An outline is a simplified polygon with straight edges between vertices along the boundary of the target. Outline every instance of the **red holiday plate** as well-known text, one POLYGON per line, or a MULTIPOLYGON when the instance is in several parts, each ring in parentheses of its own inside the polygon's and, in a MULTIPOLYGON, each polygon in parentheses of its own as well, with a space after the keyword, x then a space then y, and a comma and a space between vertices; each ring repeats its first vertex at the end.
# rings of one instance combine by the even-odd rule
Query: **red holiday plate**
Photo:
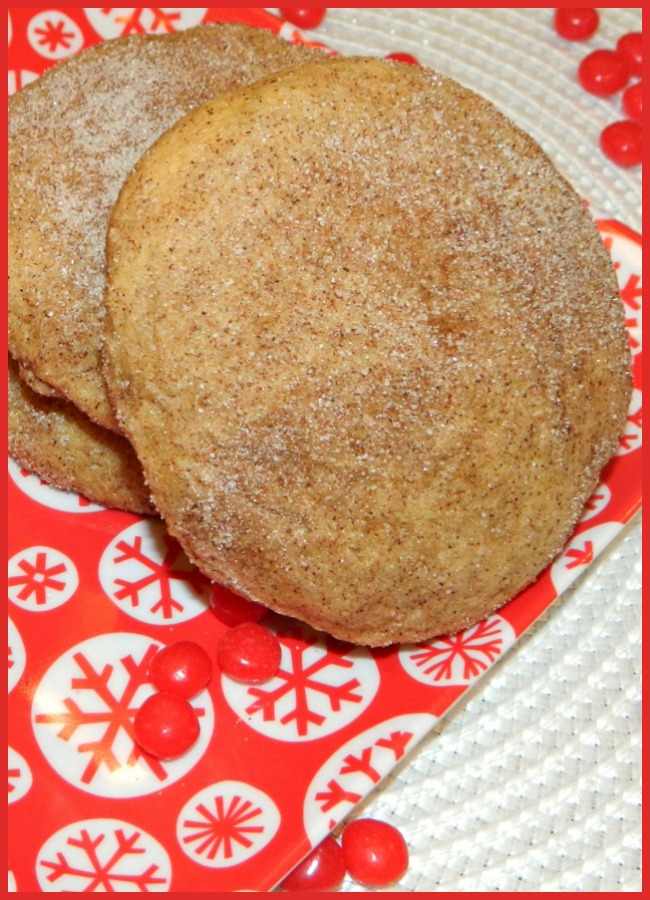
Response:
MULTIPOLYGON (((276 615, 264 621, 279 638, 282 654, 278 675, 259 685, 246 685, 219 673, 192 701, 200 723, 199 741, 183 756, 166 763, 144 753, 134 739, 134 714, 154 691, 146 673, 158 648, 184 639, 200 643, 213 659, 219 638, 228 629, 209 609, 211 594, 221 591, 192 568, 161 522, 101 508, 76 495, 52 489, 10 460, 8 475, 9 522, 8 642, 9 718, 8 778, 10 890, 21 892, 160 892, 269 891, 370 793, 598 555, 641 506, 641 242, 637 235, 613 220, 597 221, 618 273, 633 352, 635 387, 625 435, 568 546, 536 583, 486 621, 458 635, 418 645, 372 650, 344 644, 276 615)), ((280 31, 281 21, 262 9, 9 9, 9 93, 36 77, 51 63, 99 40, 130 32, 173 30, 208 20, 233 19, 280 31)))

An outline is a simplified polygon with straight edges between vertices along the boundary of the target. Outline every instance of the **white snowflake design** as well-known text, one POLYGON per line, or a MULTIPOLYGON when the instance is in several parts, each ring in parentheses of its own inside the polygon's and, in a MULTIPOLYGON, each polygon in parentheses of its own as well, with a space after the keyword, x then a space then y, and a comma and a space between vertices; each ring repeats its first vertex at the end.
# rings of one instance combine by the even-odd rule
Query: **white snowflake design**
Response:
POLYGON ((620 522, 606 522, 581 531, 573 536, 563 551, 556 559, 550 569, 551 581, 557 593, 561 594, 594 560, 597 556, 610 542, 620 530, 620 522))
POLYGON ((86 792, 100 796, 127 797, 143 796, 175 782, 191 770, 205 752, 214 728, 214 716, 209 694, 204 690, 192 702, 202 725, 198 742, 180 758, 164 763, 141 750, 134 740, 133 719, 141 704, 154 691, 147 677, 150 662, 161 645, 141 635, 119 633, 92 638, 72 648, 51 666, 34 693, 32 720, 35 736, 45 756, 56 771, 67 781, 86 792))
POLYGON ((481 677, 508 648, 514 644, 516 637, 511 625, 502 616, 492 616, 473 627, 457 634, 416 645, 406 645, 400 649, 399 660, 405 671, 418 682, 432 686, 469 685, 481 677))
MULTIPOLYGON (((12 480, 25 495, 39 504, 55 510, 72 513, 89 513, 104 512, 105 508, 90 501, 77 493, 61 490, 49 485, 38 476, 24 469, 9 456, 8 461, 8 471, 12 480)), ((13 79, 10 71, 10 95, 38 77, 35 73, 23 72, 13 73, 22 79, 19 84, 13 79)))
POLYGON ((626 321, 632 354, 636 357, 642 350, 642 252, 640 246, 627 238, 608 234, 605 229, 604 240, 605 247, 610 253, 617 275, 621 298, 626 314, 626 321))
POLYGON ((240 864, 256 855, 272 840, 279 828, 281 816, 273 800, 260 790, 248 784, 234 781, 224 781, 203 789, 187 803, 179 815, 177 823, 177 835, 179 843, 186 855, 203 866, 213 868, 229 868, 240 864))
POLYGON ((8 747, 8 800, 9 804, 15 803, 22 799, 29 791, 33 782, 31 771, 29 766, 25 759, 16 751, 12 747, 8 747))
POLYGON ((8 71, 8 96, 10 97, 28 84, 34 81, 39 77, 38 74, 30 70, 20 69, 8 71))
POLYGON ((642 393, 639 389, 634 389, 627 418, 624 432, 619 441, 619 448, 617 452, 617 456, 624 456, 642 447, 642 393))
POLYGON ((169 536, 161 521, 139 521, 116 536, 104 552, 100 561, 99 576, 103 590, 116 605, 133 618, 148 624, 167 625, 187 621, 205 612, 208 607, 211 585, 208 579, 189 563, 179 544, 169 536))
POLYGON ((430 714, 411 713, 385 721, 354 737, 340 748, 327 760, 316 774, 306 792, 303 810, 303 819, 305 830, 313 846, 317 845, 336 824, 346 817, 417 744, 434 726, 437 720, 430 714))
POLYGON ((90 24, 100 36, 106 39, 135 34, 154 33, 170 33, 200 24, 209 8, 84 8, 84 12, 90 24))
POLYGON ((368 706, 376 694, 379 686, 379 673, 376 663, 368 651, 298 627, 290 626, 275 630, 283 651, 280 669, 274 678, 258 686, 248 686, 222 675, 222 690, 227 701, 240 718, 257 731, 276 740, 298 742, 311 740, 336 732, 356 719, 368 706))
POLYGON ((8 617, 8 692, 10 693, 15 687, 19 681, 24 671, 26 663, 26 653, 24 643, 18 630, 12 620, 8 617))
POLYGON ((589 499, 585 505, 581 521, 585 522, 596 517, 602 513, 609 504, 612 498, 612 494, 610 489, 606 484, 601 483, 589 499))
POLYGON ((168 892, 171 880, 171 863, 165 850, 151 835, 126 822, 110 819, 95 819, 77 822, 62 829, 46 841, 39 852, 36 865, 36 872, 40 888, 46 892, 168 892))

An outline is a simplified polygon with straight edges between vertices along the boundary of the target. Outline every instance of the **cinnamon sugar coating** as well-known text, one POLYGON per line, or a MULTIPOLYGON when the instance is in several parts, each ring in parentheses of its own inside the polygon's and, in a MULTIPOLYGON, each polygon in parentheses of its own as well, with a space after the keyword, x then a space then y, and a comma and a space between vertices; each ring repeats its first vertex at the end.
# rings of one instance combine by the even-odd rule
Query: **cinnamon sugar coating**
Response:
POLYGON ((144 150, 182 115, 215 95, 252 82, 276 70, 319 55, 318 51, 291 45, 270 33, 243 25, 208 25, 169 35, 134 35, 102 43, 55 67, 10 99, 8 124, 9 206, 9 350, 21 367, 21 374, 34 390, 67 398, 94 420, 108 428, 118 429, 107 395, 100 360, 105 272, 105 236, 109 212, 123 181, 144 150))
POLYGON ((19 375, 17 366, 10 356, 8 374, 8 428, 9 452, 18 463, 52 485, 65 490, 72 490, 103 506, 146 514, 155 514, 145 483, 141 467, 131 446, 125 438, 94 423, 72 404, 59 398, 47 397, 31 390, 19 375))
POLYGON ((192 112, 156 143, 126 182, 112 215, 108 239, 107 370, 114 405, 144 467, 157 506, 186 551, 205 573, 235 590, 345 640, 373 645, 426 639, 474 624, 527 586, 561 549, 618 443, 631 391, 629 351, 615 274, 598 232, 577 195, 534 142, 480 97, 435 72, 374 59, 322 60, 272 77, 192 112))

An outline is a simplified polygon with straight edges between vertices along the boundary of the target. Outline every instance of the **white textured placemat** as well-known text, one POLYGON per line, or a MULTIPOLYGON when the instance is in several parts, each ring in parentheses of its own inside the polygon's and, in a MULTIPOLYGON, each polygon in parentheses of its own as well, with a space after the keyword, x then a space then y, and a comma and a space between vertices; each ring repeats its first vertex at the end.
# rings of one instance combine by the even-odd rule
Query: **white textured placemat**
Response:
MULTIPOLYGON (((415 892, 640 892, 640 800, 641 522, 638 518, 568 594, 555 605, 440 726, 418 753, 372 799, 363 812, 393 822, 403 830, 412 851, 412 868, 397 889, 415 892)), ((641 30, 641 8, 602 8, 599 33, 584 45, 559 40, 552 28, 553 9, 469 8, 417 9, 331 8, 315 36, 344 53, 384 54, 404 50, 487 96, 540 142, 578 191, 598 209, 637 230, 641 230, 641 173, 611 165, 597 149, 601 128, 621 116, 619 99, 601 100, 584 93, 575 80, 576 65, 590 49, 613 46, 623 33, 641 30)), ((347 881, 344 892, 364 892, 362 888, 347 881)))

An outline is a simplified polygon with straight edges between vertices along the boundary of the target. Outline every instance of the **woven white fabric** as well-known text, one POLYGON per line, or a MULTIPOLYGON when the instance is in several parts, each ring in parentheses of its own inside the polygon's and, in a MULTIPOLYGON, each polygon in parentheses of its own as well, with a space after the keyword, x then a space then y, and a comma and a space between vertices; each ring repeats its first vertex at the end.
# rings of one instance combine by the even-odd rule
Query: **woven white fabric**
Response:
MULTIPOLYGON (((397 824, 408 839, 412 856, 411 870, 395 890, 414 892, 571 892, 640 891, 640 805, 641 521, 637 518, 577 583, 443 721, 428 741, 369 802, 362 812, 397 824)), ((578 63, 590 49, 613 46, 623 33, 641 30, 641 8, 601 8, 602 24, 596 36, 583 45, 558 39, 552 27, 553 9, 505 8, 388 9, 329 8, 326 20, 314 36, 344 53, 384 54, 404 50, 488 97, 541 143, 576 189, 599 210, 639 231, 641 227, 641 171, 622 169, 608 162, 597 146, 603 126, 622 117, 619 98, 603 100, 586 94, 574 77, 578 63)), ((348 881, 343 892, 366 892, 348 881)))

